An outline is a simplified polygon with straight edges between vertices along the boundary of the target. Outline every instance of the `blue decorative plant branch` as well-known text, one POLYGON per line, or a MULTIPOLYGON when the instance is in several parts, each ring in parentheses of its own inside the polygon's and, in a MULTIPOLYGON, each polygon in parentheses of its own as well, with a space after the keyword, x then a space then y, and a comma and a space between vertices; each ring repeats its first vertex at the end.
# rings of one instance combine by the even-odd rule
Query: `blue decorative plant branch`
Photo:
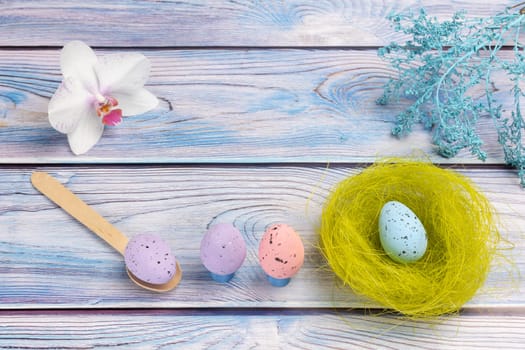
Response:
POLYGON ((393 43, 379 49, 379 54, 398 70, 398 77, 390 79, 384 87, 384 93, 378 100, 379 105, 405 98, 413 101, 405 111, 398 115, 392 133, 398 137, 410 133, 414 124, 421 123, 432 131, 433 142, 437 147, 438 153, 445 157, 452 157, 465 147, 481 160, 486 160, 486 154, 482 149, 482 141, 478 133, 478 120, 489 115, 496 128, 499 143, 503 148, 506 163, 518 169, 521 185, 525 187, 525 149, 522 136, 525 126, 520 103, 525 93, 520 86, 525 80, 525 55, 519 39, 521 29, 525 22, 525 8, 516 13, 511 7, 492 17, 472 19, 467 19, 464 12, 457 12, 451 20, 440 22, 435 18, 429 17, 423 9, 416 14, 394 14, 388 17, 393 22, 395 30, 408 35, 412 38, 403 44, 393 43), (504 113, 502 104, 497 102, 492 77, 497 72, 505 74, 512 86, 511 91, 514 102, 509 114, 504 113), (501 57, 501 49, 509 47, 507 57, 501 57))

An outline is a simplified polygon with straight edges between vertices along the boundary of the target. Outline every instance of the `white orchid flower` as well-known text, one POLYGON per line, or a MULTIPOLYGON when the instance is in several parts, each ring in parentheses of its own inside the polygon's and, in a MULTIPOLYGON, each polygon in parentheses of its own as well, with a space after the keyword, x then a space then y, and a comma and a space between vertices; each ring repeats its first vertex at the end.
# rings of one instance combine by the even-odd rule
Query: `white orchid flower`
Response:
POLYGON ((53 128, 62 133, 67 134, 70 147, 74 154, 78 155, 87 152, 98 142, 102 135, 105 125, 112 126, 118 125, 121 121, 123 116, 142 114, 156 107, 159 100, 151 93, 145 89, 144 85, 149 77, 150 67, 149 61, 144 55, 136 53, 124 53, 108 55, 98 58, 89 46, 80 41, 72 41, 65 45, 62 50, 60 59, 63 81, 49 102, 48 109, 49 120, 53 128))

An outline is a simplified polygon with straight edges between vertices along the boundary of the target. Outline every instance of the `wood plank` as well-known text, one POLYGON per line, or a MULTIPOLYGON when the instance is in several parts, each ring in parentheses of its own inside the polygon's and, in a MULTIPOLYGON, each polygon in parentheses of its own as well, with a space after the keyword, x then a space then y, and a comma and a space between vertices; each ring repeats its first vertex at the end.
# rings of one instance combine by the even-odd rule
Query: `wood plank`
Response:
MULTIPOLYGON (((377 304, 356 296, 339 284, 324 262, 317 248, 316 228, 323 203, 333 185, 361 169, 352 167, 265 167, 261 166, 185 167, 128 166, 122 167, 45 167, 64 184, 129 236, 143 232, 157 232, 169 242, 184 271, 182 283, 172 292, 163 295, 139 289, 127 278, 121 256, 32 188, 29 178, 33 168, 3 166, 0 184, 0 273, 2 277, 0 292, 0 309, 62 308, 165 307, 174 308, 243 307, 329 308, 333 307, 376 308, 377 304), (306 247, 305 266, 286 288, 271 287, 257 261, 258 242, 266 226, 275 222, 285 222, 295 227, 302 236, 306 247), (218 284, 212 281, 199 260, 200 239, 208 226, 220 222, 231 222, 242 231, 249 251, 245 262, 230 284, 218 284)), ((475 181, 489 198, 501 216, 503 236, 508 240, 490 273, 485 287, 467 304, 467 308, 525 307, 525 296, 519 291, 525 284, 516 274, 525 272, 525 239, 523 235, 525 204, 523 193, 513 173, 507 170, 488 167, 459 170, 475 181)))
MULTIPOLYGON (((429 154, 435 162, 479 163, 467 150, 451 160, 435 155, 430 133, 417 126, 410 137, 399 140, 389 134, 396 116, 408 106, 406 102, 380 107, 374 102, 382 93, 383 85, 395 72, 376 56, 376 50, 143 50, 152 61, 153 69, 148 88, 162 100, 159 107, 149 113, 129 118, 117 128, 108 128, 99 144, 84 156, 76 157, 71 153, 65 136, 52 129, 47 121, 47 103, 61 80, 58 60, 59 50, 0 50, 0 162, 5 163, 156 163, 163 162, 190 163, 231 162, 241 163, 268 162, 352 162, 371 161, 377 156, 410 154, 416 149, 429 154)), ((481 118, 479 131, 486 144, 484 148, 488 154, 488 163, 503 163, 503 158, 491 118, 481 118)), ((505 79, 496 77, 497 99, 507 108, 512 105, 510 87, 505 79)))
POLYGON ((94 46, 118 47, 233 46, 379 46, 400 38, 399 34, 393 32, 386 17, 392 11, 408 11, 423 7, 431 14, 441 19, 450 19, 452 13, 465 8, 472 17, 490 16, 504 10, 506 6, 515 5, 517 1, 483 2, 468 0, 449 2, 430 0, 401 0, 386 2, 377 0, 367 1, 306 0, 222 1, 149 1, 145 0, 135 1, 120 0, 111 2, 103 1, 10 0, 2 2, 0 14, 0 32, 9 34, 0 36, 0 46, 60 46, 72 39, 82 40, 94 46))
POLYGON ((127 312, 59 313, 0 313, 0 345, 9 348, 39 349, 64 348, 73 349, 94 348, 142 349, 146 348, 219 349, 249 348, 274 349, 333 349, 348 348, 371 349, 385 348, 414 349, 493 349, 497 348, 512 349, 522 349, 525 341, 525 315, 464 315, 433 319, 424 322, 407 320, 392 316, 370 316, 341 312, 315 312, 305 313, 285 311, 248 313, 244 312, 237 313, 214 311, 202 314, 183 311, 154 310, 146 313, 127 312))

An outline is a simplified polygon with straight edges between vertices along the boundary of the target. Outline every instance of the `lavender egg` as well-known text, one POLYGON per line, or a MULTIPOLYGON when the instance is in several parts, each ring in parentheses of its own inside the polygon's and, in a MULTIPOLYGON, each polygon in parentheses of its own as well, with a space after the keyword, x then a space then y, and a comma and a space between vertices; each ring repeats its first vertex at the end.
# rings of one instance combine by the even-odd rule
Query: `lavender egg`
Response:
POLYGON ((201 260, 203 264, 212 274, 224 276, 230 275, 236 272, 242 264, 246 256, 246 245, 244 239, 239 230, 230 224, 222 223, 211 226, 201 240, 200 253, 201 260))
POLYGON ((124 252, 124 258, 126 266, 132 274, 142 281, 153 284, 164 284, 171 280, 177 270, 175 257, 172 253, 168 243, 155 234, 138 234, 129 241, 124 252))

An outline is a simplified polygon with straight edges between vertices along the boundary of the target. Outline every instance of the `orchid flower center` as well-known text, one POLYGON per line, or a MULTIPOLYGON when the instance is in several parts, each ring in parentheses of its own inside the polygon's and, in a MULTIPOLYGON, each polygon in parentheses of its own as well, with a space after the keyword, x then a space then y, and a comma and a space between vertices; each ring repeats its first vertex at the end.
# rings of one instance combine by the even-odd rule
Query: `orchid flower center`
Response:
POLYGON ((99 94, 96 97, 96 111, 98 116, 102 119, 102 124, 110 126, 115 126, 119 124, 122 120, 122 110, 115 107, 118 106, 118 101, 114 97, 108 96, 103 96, 99 94))

